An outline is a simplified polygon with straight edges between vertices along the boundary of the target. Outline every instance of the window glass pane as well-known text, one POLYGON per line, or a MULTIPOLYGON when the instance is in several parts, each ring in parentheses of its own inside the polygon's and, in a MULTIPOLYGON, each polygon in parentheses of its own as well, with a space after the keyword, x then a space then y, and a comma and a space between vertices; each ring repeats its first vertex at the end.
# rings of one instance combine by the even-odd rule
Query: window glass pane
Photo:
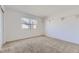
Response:
POLYGON ((22 24, 22 28, 24 29, 28 29, 30 27, 28 25, 22 24))
POLYGON ((35 20, 31 20, 32 25, 33 24, 37 24, 37 21, 35 20))
POLYGON ((35 25, 33 25, 33 29, 36 29, 38 27, 35 25))
POLYGON ((32 19, 30 20, 30 24, 33 24, 32 19))
POLYGON ((30 23, 29 19, 27 18, 22 18, 23 22, 28 24, 29 23, 30 23))

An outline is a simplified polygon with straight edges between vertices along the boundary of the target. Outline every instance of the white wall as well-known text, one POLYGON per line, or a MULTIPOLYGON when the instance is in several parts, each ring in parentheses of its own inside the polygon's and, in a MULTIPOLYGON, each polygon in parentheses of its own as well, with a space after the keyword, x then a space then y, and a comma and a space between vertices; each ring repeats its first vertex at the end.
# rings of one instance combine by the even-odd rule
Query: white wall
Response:
POLYGON ((0 49, 2 47, 4 38, 2 37, 4 37, 3 34, 3 22, 4 18, 3 20, 3 14, 1 10, 1 5, 0 8, 0 49))
POLYGON ((42 19, 31 15, 25 14, 21 12, 9 9, 7 9, 6 11, 5 18, 5 22, 4 20, 5 26, 4 24, 5 30, 4 29, 5 33, 5 38, 7 41, 11 41, 25 38, 35 36, 42 35, 44 33, 43 30, 44 32, 43 27, 44 29, 43 24, 43 20, 42 19), (35 17, 36 18, 38 22, 37 29, 31 30, 31 31, 26 29, 22 29, 21 24, 22 23, 21 20, 22 17, 35 17))
POLYGON ((72 12, 69 11, 63 14, 63 13, 59 15, 56 16, 55 14, 55 17, 53 16, 47 18, 45 22, 45 30, 46 28, 45 32, 46 30, 46 35, 53 38, 57 38, 61 40, 70 41, 68 42, 78 43, 79 45, 79 18, 75 16, 75 15, 79 14, 79 12, 75 10, 76 11, 72 12), (62 16, 65 15, 64 17, 66 18, 63 20, 60 19, 61 17, 62 16), (70 13, 69 14, 69 12, 70 12, 70 13))

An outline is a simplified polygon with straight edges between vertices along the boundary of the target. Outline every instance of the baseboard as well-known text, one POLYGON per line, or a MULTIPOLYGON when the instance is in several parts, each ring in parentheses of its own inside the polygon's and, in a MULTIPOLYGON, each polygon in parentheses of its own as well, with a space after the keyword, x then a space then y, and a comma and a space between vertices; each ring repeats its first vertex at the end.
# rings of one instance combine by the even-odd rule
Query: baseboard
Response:
POLYGON ((8 43, 15 42, 15 41, 19 41, 27 39, 36 38, 37 37, 46 36, 44 35, 36 35, 38 36, 34 36, 21 39, 17 39, 12 41, 7 41, 4 45, 8 43))
POLYGON ((45 36, 51 39, 55 39, 55 40, 68 43, 72 44, 77 45, 79 46, 79 44, 67 41, 59 38, 53 37, 46 35, 45 36))

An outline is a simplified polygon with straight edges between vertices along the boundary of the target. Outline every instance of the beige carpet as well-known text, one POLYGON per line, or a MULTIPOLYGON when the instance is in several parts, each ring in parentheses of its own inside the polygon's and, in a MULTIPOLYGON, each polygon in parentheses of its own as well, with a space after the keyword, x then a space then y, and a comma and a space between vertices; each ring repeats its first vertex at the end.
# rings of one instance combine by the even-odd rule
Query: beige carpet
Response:
POLYGON ((71 53, 75 52, 79 52, 79 45, 67 42, 63 41, 53 38, 46 37, 44 36, 40 36, 42 37, 38 37, 27 39, 17 41, 11 42, 5 44, 0 51, 0 52, 5 53, 62 53, 67 52, 65 53, 69 52, 73 52, 71 53))

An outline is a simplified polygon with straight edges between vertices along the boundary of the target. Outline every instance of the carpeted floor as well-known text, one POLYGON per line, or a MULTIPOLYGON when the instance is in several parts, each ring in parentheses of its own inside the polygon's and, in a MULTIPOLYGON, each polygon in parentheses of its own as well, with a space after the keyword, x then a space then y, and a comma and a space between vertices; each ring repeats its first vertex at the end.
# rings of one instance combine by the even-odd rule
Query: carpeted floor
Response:
POLYGON ((43 36, 41 36, 37 37, 28 39, 18 40, 20 41, 9 42, 4 45, 0 51, 2 53, 70 53, 79 52, 79 45, 67 42, 63 41, 53 38, 51 38, 43 36))

